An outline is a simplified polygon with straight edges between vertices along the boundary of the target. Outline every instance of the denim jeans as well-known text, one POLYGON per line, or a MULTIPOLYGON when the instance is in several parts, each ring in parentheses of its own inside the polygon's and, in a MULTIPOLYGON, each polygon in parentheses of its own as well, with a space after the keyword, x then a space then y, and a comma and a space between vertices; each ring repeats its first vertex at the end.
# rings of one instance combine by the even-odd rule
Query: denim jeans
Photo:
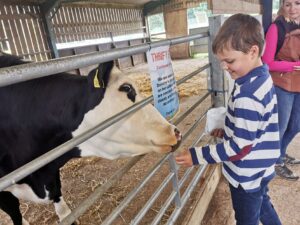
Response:
POLYGON ((281 149, 281 153, 280 157, 277 162, 277 164, 281 164, 284 156, 285 156, 288 145, 300 130, 300 93, 290 92, 284 90, 280 88, 275 86, 275 89, 277 97, 278 105, 279 127, 280 139, 281 149))
POLYGON ((229 184, 231 193, 232 202, 235 213, 236 225, 259 225, 259 221, 264 225, 281 225, 280 220, 273 206, 267 193, 268 189, 267 183, 262 183, 260 191, 249 193, 245 192, 245 191, 240 185, 236 188, 229 184))

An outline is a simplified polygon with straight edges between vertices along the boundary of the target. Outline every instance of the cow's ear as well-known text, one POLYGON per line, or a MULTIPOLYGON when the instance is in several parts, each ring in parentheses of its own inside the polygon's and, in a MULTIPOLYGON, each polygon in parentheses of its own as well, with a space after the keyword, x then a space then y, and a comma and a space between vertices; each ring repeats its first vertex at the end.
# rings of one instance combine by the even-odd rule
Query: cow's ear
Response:
POLYGON ((95 88, 106 88, 108 84, 111 71, 114 65, 114 63, 113 61, 109 61, 109 62, 102 63, 95 69, 90 72, 88 76, 91 81, 92 81, 94 89, 95 88))

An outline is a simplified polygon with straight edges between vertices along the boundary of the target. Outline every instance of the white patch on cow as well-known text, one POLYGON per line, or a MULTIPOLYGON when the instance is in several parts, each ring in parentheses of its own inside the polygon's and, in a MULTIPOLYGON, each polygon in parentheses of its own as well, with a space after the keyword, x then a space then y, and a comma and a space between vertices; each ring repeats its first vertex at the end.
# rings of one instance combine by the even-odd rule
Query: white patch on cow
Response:
POLYGON ((23 217, 22 219, 22 225, 30 225, 28 221, 26 221, 23 217))
POLYGON ((64 200, 63 197, 60 197, 60 201, 58 203, 54 203, 55 210, 57 215, 58 216, 60 221, 62 221, 65 217, 71 213, 71 210, 70 209, 64 200))
MULTIPOLYGON (((82 151, 82 156, 94 155, 110 159, 115 159, 121 157, 133 156, 143 154, 150 152, 168 152, 171 150, 171 146, 177 144, 178 139, 175 133, 175 126, 171 124, 161 116, 161 115, 152 105, 148 104, 148 105, 104 130, 98 134, 78 146, 82 151)), ((119 91, 119 87, 125 83, 131 84, 137 92, 136 101, 137 103, 143 99, 139 93, 137 88, 133 81, 124 75, 121 74, 120 70, 114 68, 111 73, 110 80, 106 90, 105 95, 101 103, 92 110, 85 114, 84 118, 77 130, 73 132, 74 137, 81 134, 97 124, 135 104, 127 97, 127 93, 119 91)))
POLYGON ((48 192, 45 188, 46 193, 46 197, 43 199, 39 198, 34 192, 30 186, 26 184, 16 184, 7 188, 5 191, 9 191, 10 192, 16 197, 19 199, 25 200, 28 201, 33 201, 31 202, 46 204, 51 202, 48 197, 48 192))

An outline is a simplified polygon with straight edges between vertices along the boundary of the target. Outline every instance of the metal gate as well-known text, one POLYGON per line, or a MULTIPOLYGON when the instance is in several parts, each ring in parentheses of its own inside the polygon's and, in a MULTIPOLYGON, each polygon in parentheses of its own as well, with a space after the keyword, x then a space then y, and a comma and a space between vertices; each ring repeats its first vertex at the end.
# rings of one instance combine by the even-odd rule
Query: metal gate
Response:
MULTIPOLYGON (((188 168, 180 180, 178 174, 178 167, 175 163, 173 154, 171 153, 162 157, 160 161, 156 163, 135 189, 131 191, 103 222, 102 224, 112 224, 119 214, 133 198, 144 186, 167 160, 170 166, 170 172, 164 179, 157 190, 154 192, 145 205, 131 221, 131 224, 139 224, 144 216, 167 184, 172 183, 173 189, 169 194, 167 199, 155 216, 151 224, 159 224, 162 217, 171 204, 175 206, 166 224, 172 224, 176 221, 188 199, 202 175, 206 166, 188 168), (183 193, 181 189, 188 179, 190 181, 183 193), (194 175, 189 178, 192 173, 194 175)), ((151 48, 167 45, 172 45, 207 37, 208 33, 198 34, 151 43, 143 44, 135 46, 85 54, 65 58, 61 58, 49 61, 39 62, 0 69, 0 86, 3 86, 23 81, 53 74, 107 61, 122 57, 145 52, 151 48)), ((101 123, 97 125, 81 135, 75 137, 9 174, 0 179, 0 191, 22 179, 68 151, 114 123, 136 111, 153 101, 153 97, 151 96, 101 123)), ((176 83, 180 85, 197 74, 206 69, 210 68, 209 79, 210 83, 208 92, 202 96, 186 111, 181 114, 173 123, 176 125, 183 121, 189 114, 207 98, 211 96, 213 100, 214 107, 224 103, 224 78, 220 68, 214 57, 210 53, 210 63, 189 74, 176 83)), ((60 224, 70 224, 80 216, 143 156, 131 158, 128 163, 121 168, 104 184, 96 188, 94 192, 66 217, 60 224)), ((187 132, 183 134, 183 142, 205 117, 205 112, 196 119, 187 132)), ((210 35, 213 36, 224 17, 217 17, 217 19, 213 18, 212 23, 217 25, 211 25, 210 35)), ((197 145, 203 137, 203 132, 194 140, 193 145, 197 145)))

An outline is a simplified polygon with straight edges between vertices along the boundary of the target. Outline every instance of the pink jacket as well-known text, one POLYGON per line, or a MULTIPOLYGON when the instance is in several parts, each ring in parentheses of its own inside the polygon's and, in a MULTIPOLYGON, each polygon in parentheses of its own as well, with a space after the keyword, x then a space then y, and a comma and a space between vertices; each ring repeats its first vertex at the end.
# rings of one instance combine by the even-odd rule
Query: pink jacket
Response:
POLYGON ((262 57, 263 62, 267 64, 271 73, 275 85, 280 87, 288 91, 296 92, 300 92, 300 71, 295 71, 293 67, 296 66, 300 66, 300 30, 298 29, 291 32, 286 35, 284 42, 282 47, 276 55, 276 50, 278 38, 278 33, 276 24, 272 24, 269 29, 266 35, 266 44, 264 53, 262 57))

